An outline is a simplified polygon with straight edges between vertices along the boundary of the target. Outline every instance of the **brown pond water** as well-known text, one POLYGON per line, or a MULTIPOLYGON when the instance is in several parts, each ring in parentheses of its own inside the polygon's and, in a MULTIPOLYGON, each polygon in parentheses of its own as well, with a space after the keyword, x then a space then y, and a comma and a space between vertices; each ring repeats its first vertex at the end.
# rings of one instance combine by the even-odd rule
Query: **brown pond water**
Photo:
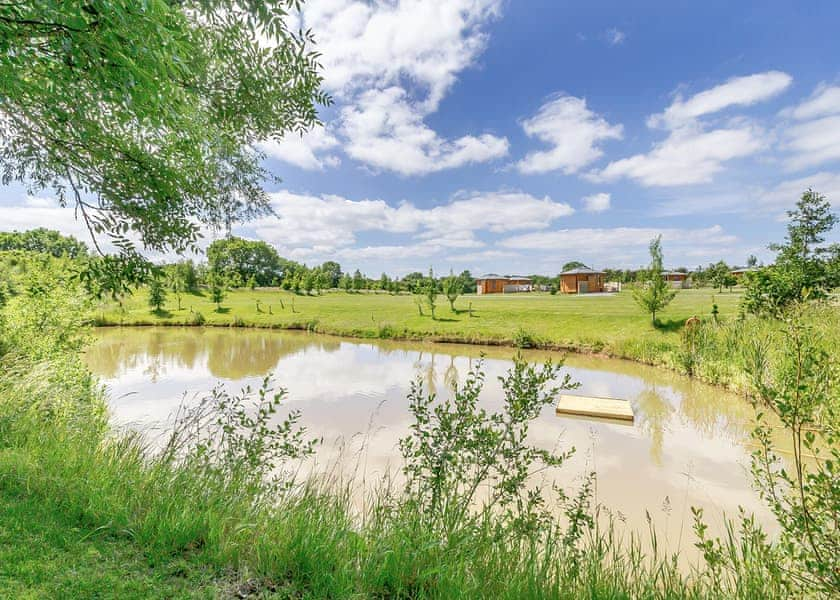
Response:
MULTIPOLYGON (((215 328, 113 328, 96 331, 97 341, 87 352, 87 364, 108 388, 114 423, 145 429, 163 428, 183 401, 194 402, 219 382, 235 393, 247 384, 257 388, 266 375, 272 374, 277 387, 288 389, 287 407, 302 410, 302 422, 314 437, 323 437, 316 468, 331 468, 339 456, 345 468, 352 468, 367 481, 399 468, 398 438, 406 434, 410 419, 406 398, 411 381, 421 377, 429 390, 448 395, 453 381, 461 381, 484 352, 487 381, 482 400, 488 408, 500 407, 502 392, 496 378, 509 370, 514 349, 443 344, 353 340, 300 332, 215 328)), ((646 510, 651 514, 661 539, 670 549, 690 547, 692 542, 690 506, 702 506, 713 531, 721 531, 724 513, 734 517, 741 505, 773 530, 772 519, 751 487, 749 468, 751 406, 740 397, 669 372, 626 361, 568 354, 564 370, 582 385, 572 393, 628 399, 633 404, 636 420, 632 425, 555 416, 553 407, 547 407, 530 429, 533 442, 546 448, 576 448, 575 457, 551 477, 562 485, 575 488, 587 471, 597 472, 597 501, 615 512, 634 529, 646 528, 646 510)), ((563 356, 557 353, 526 352, 525 357, 536 362, 563 356)))

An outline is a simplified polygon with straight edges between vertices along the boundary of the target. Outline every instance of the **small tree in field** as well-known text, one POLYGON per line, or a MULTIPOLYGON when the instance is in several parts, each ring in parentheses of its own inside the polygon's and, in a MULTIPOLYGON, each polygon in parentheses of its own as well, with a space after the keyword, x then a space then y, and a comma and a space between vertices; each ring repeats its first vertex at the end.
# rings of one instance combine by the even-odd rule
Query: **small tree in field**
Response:
POLYGON ((151 281, 149 285, 149 296, 148 301, 150 306, 155 309, 155 311, 160 312, 166 300, 166 291, 162 283, 159 278, 155 277, 151 281))
POLYGON ((187 290, 187 284, 184 278, 183 271, 176 265, 169 269, 167 280, 169 288, 175 295, 177 301, 178 311, 182 310, 182 294, 187 290))
POLYGON ((221 312, 221 303, 225 296, 224 284, 220 275, 211 271, 208 277, 208 283, 211 299, 217 306, 216 312, 221 312))
POLYGON ((663 276, 663 260, 661 246, 661 236, 657 236, 650 243, 649 249, 651 257, 651 263, 642 281, 633 289, 633 297, 637 304, 652 315, 652 323, 656 325, 656 314, 667 306, 677 294, 677 290, 673 289, 663 276))
POLYGON ((434 278, 433 271, 430 267, 428 276, 416 281, 413 287, 413 292, 416 296, 416 302, 420 315, 423 315, 422 305, 425 303, 429 308, 432 318, 435 318, 436 299, 438 294, 437 283, 434 278))
POLYGON ((456 277, 452 271, 450 271, 450 275, 442 280, 442 288, 443 292, 450 304, 452 312, 455 312, 454 302, 456 301, 458 297, 463 291, 463 282, 460 277, 456 277))

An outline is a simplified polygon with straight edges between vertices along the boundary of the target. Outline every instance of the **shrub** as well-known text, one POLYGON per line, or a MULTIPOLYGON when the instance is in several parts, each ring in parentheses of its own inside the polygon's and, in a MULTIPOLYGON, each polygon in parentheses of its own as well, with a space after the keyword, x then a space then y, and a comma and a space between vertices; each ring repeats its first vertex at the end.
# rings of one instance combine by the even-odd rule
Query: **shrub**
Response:
POLYGON ((533 334, 522 328, 519 328, 514 334, 513 343, 515 347, 522 349, 536 348, 538 344, 533 334))
POLYGON ((197 326, 201 326, 206 323, 206 319, 202 312, 194 311, 191 315, 189 322, 189 324, 197 326))

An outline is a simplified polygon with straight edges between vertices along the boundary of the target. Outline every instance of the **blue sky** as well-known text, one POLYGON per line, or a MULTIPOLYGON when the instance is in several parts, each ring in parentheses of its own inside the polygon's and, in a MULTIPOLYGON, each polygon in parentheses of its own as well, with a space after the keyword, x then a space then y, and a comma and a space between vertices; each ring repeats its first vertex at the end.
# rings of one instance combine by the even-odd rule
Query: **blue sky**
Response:
MULTIPOLYGON (((269 169, 283 180, 269 189, 277 215, 238 227, 237 234, 274 243, 282 255, 312 265, 329 259, 373 275, 429 269, 554 274, 568 260, 581 260, 595 267, 634 267, 645 263, 649 238, 662 233, 667 266, 692 266, 722 259, 741 265, 751 253, 768 262, 767 244, 784 236, 783 213, 809 185, 840 206, 840 61, 840 2, 771 2, 444 0, 397 1, 309 0, 302 24, 313 29, 323 55, 325 86, 336 102, 321 115, 326 126, 304 136, 263 143, 269 169)), ((45 225, 84 237, 70 210, 57 209, 48 195, 28 198, 18 185, 2 190, 3 229, 45 225)))

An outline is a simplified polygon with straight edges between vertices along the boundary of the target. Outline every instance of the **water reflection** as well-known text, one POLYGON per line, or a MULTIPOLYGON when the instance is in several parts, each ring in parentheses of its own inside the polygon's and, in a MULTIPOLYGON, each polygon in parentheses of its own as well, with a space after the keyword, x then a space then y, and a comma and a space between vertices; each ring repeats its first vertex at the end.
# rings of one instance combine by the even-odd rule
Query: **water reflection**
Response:
MULTIPOLYGON (((146 427, 165 422, 183 400, 209 390, 219 381, 235 392, 245 385, 257 386, 265 375, 273 373, 276 384, 288 389, 288 406, 301 409, 305 426, 325 442, 318 459, 325 464, 338 457, 364 477, 375 477, 399 465, 397 442, 408 430, 410 419, 405 398, 411 381, 420 379, 427 391, 446 397, 484 353, 487 386, 482 401, 489 410, 501 407, 503 393, 496 379, 508 370, 514 350, 506 348, 379 341, 363 342, 296 332, 206 328, 132 328, 102 330, 87 356, 88 363, 110 388, 114 420, 146 427)), ((741 398, 665 371, 625 361, 570 355, 564 367, 581 386, 576 393, 629 399, 638 418, 633 425, 557 417, 548 406, 529 432, 533 442, 547 448, 579 450, 558 476, 561 484, 572 484, 591 469, 598 473, 597 500, 623 513, 634 528, 644 526, 645 509, 659 509, 673 544, 681 544, 690 506, 701 506, 719 526, 721 510, 734 515, 739 505, 758 512, 759 520, 771 522, 750 485, 748 435, 753 409, 741 398)), ((525 351, 527 360, 542 361, 559 355, 525 351)))

